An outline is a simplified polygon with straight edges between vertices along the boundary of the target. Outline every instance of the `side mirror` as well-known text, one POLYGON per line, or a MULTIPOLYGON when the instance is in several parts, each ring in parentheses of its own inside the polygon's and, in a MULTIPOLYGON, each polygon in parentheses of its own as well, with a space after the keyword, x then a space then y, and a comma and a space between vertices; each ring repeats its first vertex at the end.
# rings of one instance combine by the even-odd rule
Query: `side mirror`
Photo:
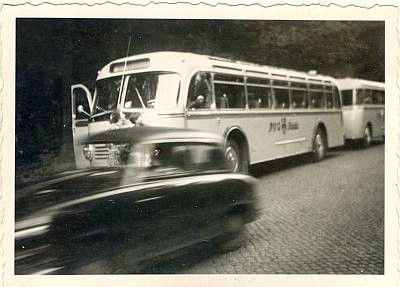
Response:
POLYGON ((77 111, 80 113, 83 113, 89 117, 91 115, 89 113, 85 111, 82 105, 80 105, 77 107, 77 111))

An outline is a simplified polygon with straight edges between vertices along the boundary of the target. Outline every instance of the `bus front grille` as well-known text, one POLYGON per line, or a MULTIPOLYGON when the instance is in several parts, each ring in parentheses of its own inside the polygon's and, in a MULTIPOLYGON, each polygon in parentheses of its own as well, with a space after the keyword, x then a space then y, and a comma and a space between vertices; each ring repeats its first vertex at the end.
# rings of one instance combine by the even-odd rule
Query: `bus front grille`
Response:
POLYGON ((94 159, 102 160, 107 159, 108 159, 110 151, 110 145, 102 144, 95 144, 94 147, 94 159))

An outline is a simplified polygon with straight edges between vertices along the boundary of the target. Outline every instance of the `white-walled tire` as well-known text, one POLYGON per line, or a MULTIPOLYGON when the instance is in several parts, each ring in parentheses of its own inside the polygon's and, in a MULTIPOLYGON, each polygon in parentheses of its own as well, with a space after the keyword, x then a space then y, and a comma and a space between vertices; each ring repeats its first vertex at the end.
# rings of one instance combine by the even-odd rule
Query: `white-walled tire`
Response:
POLYGON ((241 150, 236 142, 232 140, 228 140, 226 144, 225 151, 225 157, 228 165, 228 169, 235 173, 248 173, 248 161, 246 156, 241 150))
POLYGON ((362 140, 362 146, 363 148, 367 148, 370 147, 372 140, 372 134, 371 130, 369 126, 366 126, 364 130, 364 136, 362 140))
POLYGON ((326 155, 327 149, 327 140, 324 132, 320 129, 318 129, 314 136, 313 140, 312 159, 315 162, 321 161, 326 155))

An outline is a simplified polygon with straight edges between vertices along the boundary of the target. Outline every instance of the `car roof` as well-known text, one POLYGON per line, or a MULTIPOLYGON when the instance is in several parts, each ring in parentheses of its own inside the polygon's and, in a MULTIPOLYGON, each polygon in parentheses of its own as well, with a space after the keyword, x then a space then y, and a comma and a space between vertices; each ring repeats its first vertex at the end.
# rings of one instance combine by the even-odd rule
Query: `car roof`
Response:
POLYGON ((130 128, 126 128, 98 133, 91 135, 86 142, 87 144, 104 143, 157 143, 180 142, 188 142, 207 143, 222 144, 222 137, 216 134, 196 130, 176 128, 156 127, 132 127, 130 128))

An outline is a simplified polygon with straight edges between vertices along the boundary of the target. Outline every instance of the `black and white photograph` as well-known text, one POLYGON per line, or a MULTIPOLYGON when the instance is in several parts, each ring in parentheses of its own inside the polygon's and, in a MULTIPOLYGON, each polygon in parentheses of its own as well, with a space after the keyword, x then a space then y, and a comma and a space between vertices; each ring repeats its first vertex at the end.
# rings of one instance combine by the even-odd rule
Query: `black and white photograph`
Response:
POLYGON ((12 200, 1 199, 6 211, 2 221, 10 221, 10 245, 2 244, 3 252, 12 256, 4 260, 10 275, 20 279, 32 274, 37 279, 54 280, 69 275, 108 276, 132 276, 199 275, 266 275, 297 275, 376 278, 384 282, 392 273, 390 251, 398 228, 387 228, 393 220, 395 182, 388 183, 389 173, 396 176, 396 158, 395 133, 387 128, 398 124, 393 115, 399 92, 394 88, 398 66, 387 58, 396 59, 395 40, 387 41, 394 32, 393 22, 384 18, 342 17, 265 18, 213 17, 185 17, 181 12, 174 17, 171 6, 169 16, 117 17, 83 13, 73 16, 16 14, 13 20, 13 101, 2 100, 2 109, 13 109, 12 117, 3 112, 3 133, 11 144, 3 147, 2 158, 11 158, 13 162, 2 163, 2 175, 9 169, 11 188, 6 190, 12 200), (14 130, 9 133, 6 125, 11 122, 14 130))

